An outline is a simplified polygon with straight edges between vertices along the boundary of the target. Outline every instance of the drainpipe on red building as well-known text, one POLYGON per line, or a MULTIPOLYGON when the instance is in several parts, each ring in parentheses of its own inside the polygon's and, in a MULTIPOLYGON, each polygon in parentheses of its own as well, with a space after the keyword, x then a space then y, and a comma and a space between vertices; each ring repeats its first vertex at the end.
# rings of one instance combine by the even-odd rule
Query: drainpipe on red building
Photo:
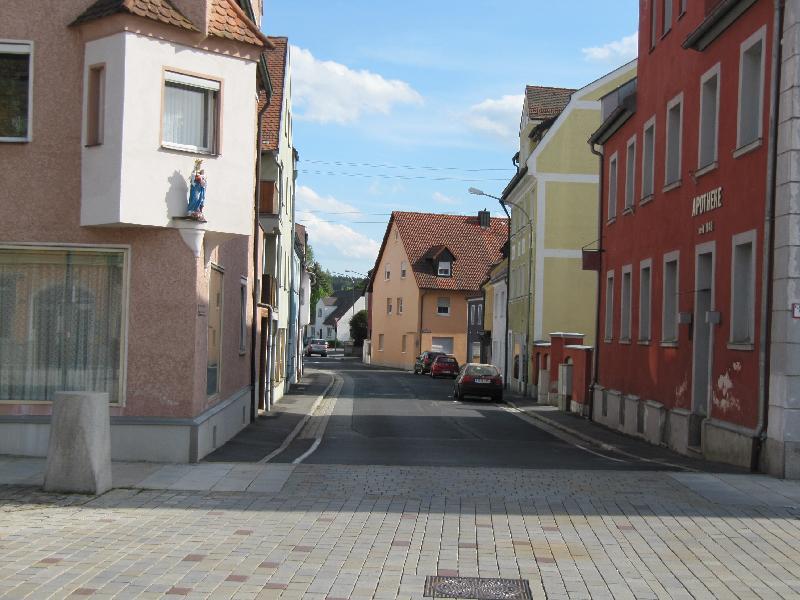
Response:
POLYGON ((593 358, 593 369, 592 382, 590 386, 590 391, 591 395, 589 399, 588 416, 589 421, 593 419, 594 391, 598 383, 599 369, 600 341, 600 321, 602 278, 603 227, 603 212, 604 166, 604 153, 596 150, 594 143, 589 140, 590 151, 599 158, 599 165, 598 220, 598 252, 600 256, 600 266, 597 273, 596 307, 595 314, 595 342, 593 358))
POLYGON ((758 470, 765 439, 768 421, 770 364, 772 281, 774 257, 773 241, 776 188, 776 174, 779 104, 782 52, 782 33, 784 21, 784 0, 775 0, 771 60, 770 108, 766 192, 763 246, 762 289, 759 344, 759 418, 751 463, 751 471, 758 470))

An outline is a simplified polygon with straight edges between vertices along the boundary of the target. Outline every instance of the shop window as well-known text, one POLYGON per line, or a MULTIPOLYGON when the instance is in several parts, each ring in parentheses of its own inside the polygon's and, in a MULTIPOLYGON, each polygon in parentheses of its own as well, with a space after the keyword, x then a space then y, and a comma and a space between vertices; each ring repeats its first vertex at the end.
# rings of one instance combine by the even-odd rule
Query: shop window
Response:
POLYGON ((10 42, 0 42, 0 142, 5 141, 17 142, 31 140, 32 86, 32 73, 33 63, 32 58, 33 44, 29 42, 10 42))
POLYGON ((437 301, 437 314, 441 316, 449 316, 450 312, 450 297, 440 297, 437 301))
POLYGON ((675 343, 678 339, 678 308, 679 286, 679 261, 677 251, 664 256, 663 287, 662 342, 669 343, 675 343))
POLYGON ((614 271, 607 272, 606 287, 606 299, 605 308, 604 331, 605 332, 604 339, 608 342, 613 340, 613 321, 614 299, 614 271))
POLYGON ((666 156, 665 175, 665 185, 669 186, 680 181, 682 143, 682 94, 669 102, 667 106, 666 156))
POLYGON ((216 147, 220 82, 174 72, 165 71, 163 122, 163 145, 193 152, 204 153, 217 153, 216 147))
POLYGON ((632 209, 634 203, 635 183, 636 149, 636 136, 634 136, 627 142, 626 155, 626 175, 625 198, 625 211, 632 209))
POLYGON ((621 305, 620 335, 619 340, 629 342, 631 338, 631 311, 632 289, 632 278, 631 265, 622 268, 621 297, 620 303, 621 305))
POLYGON ((765 28, 762 28, 741 45, 740 54, 740 67, 738 129, 738 147, 742 148, 760 140, 762 133, 762 114, 764 87, 764 42, 765 28))
POLYGON ((614 152, 609 161, 609 177, 608 200, 608 209, 607 214, 609 222, 610 221, 614 220, 616 216, 618 199, 618 154, 614 152))
POLYGON ((754 344, 754 334, 755 262, 755 254, 754 250, 755 238, 755 231, 750 231, 733 237, 732 269, 731 278, 731 302, 730 343, 735 344, 754 344))
POLYGON ((651 339, 651 298, 652 286, 651 273, 652 273, 651 260, 642 261, 640 268, 639 308, 639 342, 649 342, 651 339))
POLYGON ((701 89, 700 93, 701 99, 699 137, 699 147, 698 152, 699 156, 698 169, 707 167, 717 162, 718 152, 718 131, 719 91, 719 64, 702 76, 701 83, 701 89))
POLYGON ((642 190, 641 194, 643 200, 652 196, 654 192, 654 169, 655 123, 655 116, 649 120, 645 126, 643 136, 642 163, 642 190))

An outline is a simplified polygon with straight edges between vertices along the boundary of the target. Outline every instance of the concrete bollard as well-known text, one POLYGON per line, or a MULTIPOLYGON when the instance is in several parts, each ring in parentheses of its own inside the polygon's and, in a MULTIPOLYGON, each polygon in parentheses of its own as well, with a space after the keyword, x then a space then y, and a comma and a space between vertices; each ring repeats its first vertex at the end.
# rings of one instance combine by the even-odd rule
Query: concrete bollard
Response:
POLYGON ((50 433, 43 490, 53 492, 103 494, 112 486, 109 399, 108 393, 74 392, 56 392, 53 401, 50 433))

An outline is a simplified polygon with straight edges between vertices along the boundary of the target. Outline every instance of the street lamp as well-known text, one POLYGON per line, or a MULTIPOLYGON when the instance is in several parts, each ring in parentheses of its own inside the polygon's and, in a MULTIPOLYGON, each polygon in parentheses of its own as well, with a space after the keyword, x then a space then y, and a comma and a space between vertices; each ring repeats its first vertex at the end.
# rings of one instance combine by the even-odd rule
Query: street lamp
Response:
MULTIPOLYGON (((511 243, 511 217, 505 205, 508 205, 521 211, 528 222, 528 227, 530 234, 528 253, 527 308, 525 319, 526 323, 525 355, 527 353, 527 347, 531 337, 530 332, 531 291, 533 236, 533 227, 532 220, 524 207, 516 203, 510 202, 500 197, 494 196, 471 186, 468 190, 470 194, 489 197, 498 200, 502 208, 509 218, 508 232, 509 254, 511 243)), ((505 342, 506 354, 505 358, 506 366, 506 371, 508 371, 508 338, 507 334, 508 326, 510 297, 510 293, 507 293, 506 300, 506 327, 505 342)), ((527 378, 528 358, 529 357, 525 356, 525 367, 524 365, 525 381, 524 394, 527 395, 528 377, 527 378)), ((509 279, 508 291, 510 292, 510 276, 509 279)), ((509 272, 510 270, 510 258, 509 260, 509 272)), ((508 378, 506 376, 506 387, 508 378)))

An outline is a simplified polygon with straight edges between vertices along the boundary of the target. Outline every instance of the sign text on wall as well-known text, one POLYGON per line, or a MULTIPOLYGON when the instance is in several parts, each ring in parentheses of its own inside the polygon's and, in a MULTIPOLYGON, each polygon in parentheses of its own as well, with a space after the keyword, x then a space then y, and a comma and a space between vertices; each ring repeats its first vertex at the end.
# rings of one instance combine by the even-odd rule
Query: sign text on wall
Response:
POLYGON ((719 187, 702 194, 694 197, 692 201, 692 217, 696 216, 721 208, 723 205, 723 187, 719 187))

